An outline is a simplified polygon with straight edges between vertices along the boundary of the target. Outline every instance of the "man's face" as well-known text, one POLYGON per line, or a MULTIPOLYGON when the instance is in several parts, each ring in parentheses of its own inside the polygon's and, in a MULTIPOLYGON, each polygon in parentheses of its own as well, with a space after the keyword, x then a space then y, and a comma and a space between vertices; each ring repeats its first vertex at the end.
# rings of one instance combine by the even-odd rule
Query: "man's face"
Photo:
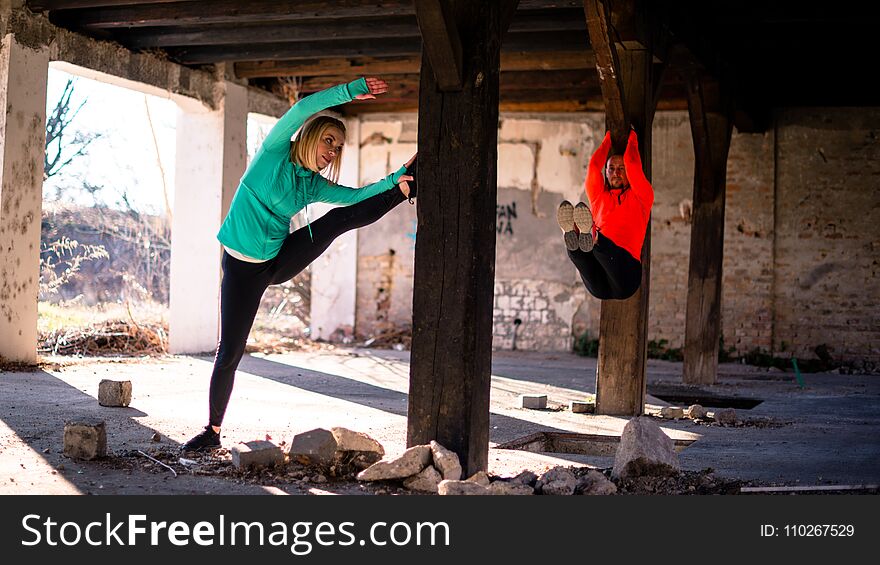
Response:
POLYGON ((623 159, 623 156, 612 156, 607 163, 606 168, 606 177, 612 189, 622 189, 629 186, 623 159))

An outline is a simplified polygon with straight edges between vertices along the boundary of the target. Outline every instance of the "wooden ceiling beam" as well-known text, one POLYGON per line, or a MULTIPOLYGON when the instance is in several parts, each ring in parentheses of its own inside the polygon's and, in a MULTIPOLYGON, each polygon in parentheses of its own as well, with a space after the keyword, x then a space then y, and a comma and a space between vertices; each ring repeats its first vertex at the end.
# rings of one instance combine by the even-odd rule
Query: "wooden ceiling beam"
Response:
MULTIPOLYGON (((294 76, 371 75, 386 75, 418 73, 421 65, 420 56, 402 56, 387 58, 366 57, 299 60, 249 61, 236 63, 234 67, 236 76, 240 78, 256 78, 294 76)), ((563 51, 535 53, 502 51, 501 71, 513 71, 591 69, 595 68, 595 58, 590 51, 563 51)))
POLYGON ((187 25, 196 24, 261 22, 310 19, 377 17, 414 14, 412 0, 343 0, 335 2, 308 0, 251 0, 245 3, 238 0, 195 0, 191 1, 112 6, 71 10, 57 10, 50 13, 50 20, 63 27, 80 28, 100 28, 187 25))
POLYGON ((195 26, 175 26, 140 28, 116 34, 118 41, 132 49, 159 48, 178 46, 227 45, 290 42, 309 42, 330 40, 375 39, 399 37, 419 37, 419 29, 415 18, 411 16, 392 16, 384 18, 363 18, 340 20, 310 20, 302 22, 227 24, 195 26))
POLYGON ((415 2, 416 14, 425 52, 430 61, 437 84, 441 91, 456 91, 462 88, 462 47, 460 38, 452 11, 452 7, 447 0, 419 0, 415 2))
MULTIPOLYGON (((27 0, 26 4, 31 11, 35 12, 65 9, 100 8, 107 7, 128 6, 144 4, 146 0, 27 0)), ((150 3, 158 4, 161 3, 178 3, 182 0, 149 0, 150 3)))
MULTIPOLYGON (((167 50, 169 57, 183 64, 205 64, 221 62, 310 59, 344 57, 373 57, 415 55, 421 53, 422 43, 418 38, 387 38, 379 41, 368 39, 345 41, 325 41, 261 44, 238 46, 232 45, 171 48, 167 50)), ((541 54, 546 57, 548 52, 559 51, 581 51, 585 54, 589 52, 587 43, 580 32, 569 31, 550 33, 512 33, 505 39, 504 49, 509 52, 520 51, 541 54)))

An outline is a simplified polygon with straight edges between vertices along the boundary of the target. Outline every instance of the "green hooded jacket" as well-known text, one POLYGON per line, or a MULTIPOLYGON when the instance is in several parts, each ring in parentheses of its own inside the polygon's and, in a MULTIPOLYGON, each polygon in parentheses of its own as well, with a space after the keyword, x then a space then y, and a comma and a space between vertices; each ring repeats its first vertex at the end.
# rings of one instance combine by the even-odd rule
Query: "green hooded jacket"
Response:
POLYGON ((269 260, 276 256, 289 232, 291 218, 310 203, 317 202, 345 205, 355 204, 394 187, 405 172, 405 166, 375 183, 359 188, 353 188, 335 184, 315 172, 290 162, 291 137, 312 115, 325 109, 352 101, 356 95, 369 93, 366 81, 362 78, 349 83, 338 85, 303 98, 288 110, 270 131, 242 177, 226 217, 217 235, 218 240, 225 246, 246 256, 261 260, 269 260))

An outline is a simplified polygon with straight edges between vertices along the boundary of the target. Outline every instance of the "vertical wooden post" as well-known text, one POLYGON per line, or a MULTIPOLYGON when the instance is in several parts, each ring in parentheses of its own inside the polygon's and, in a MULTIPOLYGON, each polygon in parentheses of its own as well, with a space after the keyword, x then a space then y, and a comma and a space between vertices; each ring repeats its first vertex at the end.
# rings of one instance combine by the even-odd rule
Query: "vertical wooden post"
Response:
MULTIPOLYGON (((475 2, 456 0, 450 3, 462 49, 462 82, 460 90, 440 91, 438 77, 449 73, 436 73, 427 48, 422 58, 419 110, 418 232, 415 253, 413 310, 413 337, 410 376, 407 445, 411 446, 435 440, 458 454, 466 474, 488 469, 489 407, 494 280, 497 140, 500 56, 503 16, 509 13, 510 2, 475 2)), ((422 28, 423 37, 431 31, 422 28)), ((438 38, 424 37, 425 42, 438 38)))
MULTIPOLYGON (((651 180, 651 130, 656 102, 657 72, 653 65, 652 38, 647 38, 641 49, 631 47, 624 49, 615 43, 611 33, 610 18, 607 0, 585 0, 584 5, 590 41, 596 56, 601 88, 606 109, 606 126, 611 133, 615 151, 622 154, 631 125, 639 137, 639 150, 646 177, 651 180)), ((607 300, 602 302, 600 314, 600 341, 596 387, 596 412, 600 414, 623 415, 637 415, 643 413, 646 388, 647 324, 650 271, 650 221, 642 250, 642 285, 635 295, 626 300, 607 300)), ((635 18, 647 18, 643 6, 630 0, 628 12, 635 18)))
POLYGON ((731 108, 723 98, 718 84, 692 71, 687 78, 688 106, 695 153, 694 202, 692 219, 683 373, 683 381, 688 384, 712 384, 716 381, 721 323, 721 300, 726 178, 726 166, 732 131, 731 108))

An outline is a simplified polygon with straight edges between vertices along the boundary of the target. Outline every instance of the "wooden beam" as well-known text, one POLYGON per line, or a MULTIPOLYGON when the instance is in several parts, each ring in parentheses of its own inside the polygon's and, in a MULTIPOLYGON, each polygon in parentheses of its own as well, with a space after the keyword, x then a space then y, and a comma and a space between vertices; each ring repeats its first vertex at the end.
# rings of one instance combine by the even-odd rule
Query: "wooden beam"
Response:
MULTIPOLYGON (((118 6, 130 6, 140 4, 144 4, 145 0, 27 0, 26 4, 30 10, 34 12, 47 11, 61 9, 74 9, 118 6)), ((150 3, 172 3, 179 2, 182 0, 150 0, 150 3)))
POLYGON ((57 10, 50 13, 50 19, 55 23, 64 27, 113 28, 117 27, 128 28, 152 26, 160 26, 283 21, 310 19, 377 17, 414 14, 412 0, 346 0, 338 2, 307 0, 251 0, 244 2, 237 0, 197 0, 191 1, 114 6, 73 10, 57 10))
POLYGON ((183 64, 202 64, 251 60, 291 59, 314 59, 319 57, 386 56, 415 55, 421 52, 421 41, 417 38, 388 38, 380 41, 368 39, 334 42, 320 41, 245 45, 201 46, 168 49, 169 57, 183 64))
MULTIPOLYGON (((348 74, 369 75, 382 75, 418 73, 421 65, 421 55, 384 58, 368 57, 298 60, 248 61, 236 63, 234 67, 236 76, 242 78, 276 77, 289 76, 322 76, 348 74)), ((565 51, 532 53, 515 51, 502 53, 501 58, 503 71, 591 69, 595 67, 595 60, 592 52, 578 51, 565 51)))
POLYGON ((596 68, 599 76, 602 93, 606 106, 606 124, 612 133, 612 140, 615 150, 622 153, 626 143, 626 136, 629 130, 629 122, 625 114, 625 102, 623 88, 619 71, 620 67, 614 41, 611 35, 610 26, 610 11, 608 5, 608 0, 584 0, 584 8, 589 38, 596 60, 596 68))
MULTIPOLYGON (((639 141, 639 150, 646 178, 651 179, 651 129, 655 108, 657 86, 651 46, 652 38, 648 38, 647 49, 626 49, 616 44, 610 32, 611 26, 607 0, 585 0, 584 6, 590 40, 596 57, 601 89, 606 111, 606 128, 610 131, 615 150, 622 154, 631 127, 635 128, 639 141)), ((649 219, 641 256, 642 280, 639 290, 627 300, 602 300, 600 315, 600 343, 596 382, 596 413, 631 416, 643 413, 646 390, 647 325, 650 271, 650 223, 649 219)), ((633 0, 614 5, 635 18, 647 18, 645 8, 633 0)), ((637 23, 629 23, 634 27, 648 27, 637 23)))
POLYGON ((426 56, 430 59, 438 87, 444 91, 461 90, 462 74, 462 46, 448 0, 415 0, 416 14, 426 56))
POLYGON ((731 107, 716 82, 697 72, 692 72, 688 78, 688 105, 695 155, 695 168, 688 285, 683 373, 683 381, 688 384, 712 384, 716 383, 721 325, 721 299, 727 157, 732 133, 731 107))
POLYGON ((502 16, 506 2, 472 2, 468 0, 453 0, 451 5, 463 48, 463 82, 459 91, 440 91, 428 56, 423 56, 419 108, 419 197, 417 201, 418 230, 415 253, 412 350, 410 376, 407 446, 437 441, 458 454, 466 475, 488 468, 489 408, 494 280, 498 103, 502 16))
POLYGON ((169 26, 142 28, 116 33, 118 41, 133 49, 179 46, 227 45, 266 43, 310 42, 317 41, 363 39, 370 38, 419 37, 418 25, 412 16, 392 16, 383 18, 361 18, 349 20, 311 20, 276 23, 246 23, 196 26, 169 26))

